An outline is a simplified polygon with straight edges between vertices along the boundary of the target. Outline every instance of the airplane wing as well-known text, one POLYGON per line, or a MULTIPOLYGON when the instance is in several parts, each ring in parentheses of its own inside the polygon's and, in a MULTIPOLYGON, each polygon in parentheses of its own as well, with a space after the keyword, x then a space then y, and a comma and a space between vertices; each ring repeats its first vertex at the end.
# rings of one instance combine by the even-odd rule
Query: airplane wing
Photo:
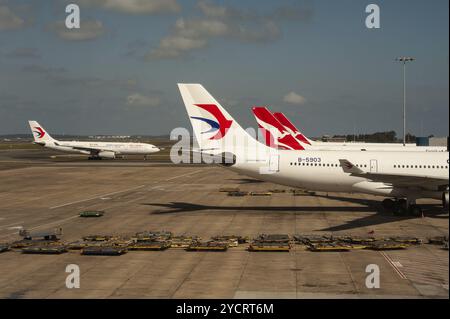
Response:
POLYGON ((448 178, 442 177, 431 176, 421 175, 422 176, 407 174, 390 174, 366 172, 353 164, 349 161, 345 159, 341 159, 340 161, 343 171, 352 175, 352 176, 356 176, 366 178, 374 182, 380 182, 394 186, 392 187, 397 187, 410 188, 408 187, 420 188, 430 190, 436 190, 448 187, 449 182, 448 178))
POLYGON ((95 148, 79 146, 64 145, 64 144, 55 143, 55 145, 60 146, 65 146, 70 147, 75 150, 85 151, 89 152, 93 154, 97 154, 104 151, 116 153, 112 150, 100 148, 95 148))

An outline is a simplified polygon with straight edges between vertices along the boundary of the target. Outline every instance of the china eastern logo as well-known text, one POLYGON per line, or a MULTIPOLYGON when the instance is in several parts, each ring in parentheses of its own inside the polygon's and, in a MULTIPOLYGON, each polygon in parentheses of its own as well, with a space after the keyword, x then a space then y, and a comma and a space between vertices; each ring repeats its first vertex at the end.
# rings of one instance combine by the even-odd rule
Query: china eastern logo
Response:
POLYGON ((351 169, 355 166, 353 164, 347 161, 346 161, 343 163, 347 169, 351 169))
POLYGON ((192 116, 191 118, 199 120, 204 122, 210 125, 210 130, 205 131, 201 134, 212 133, 216 132, 217 133, 208 139, 213 140, 217 140, 223 138, 227 132, 227 131, 232 125, 233 121, 225 118, 225 117, 218 107, 214 104, 194 104, 194 105, 203 109, 211 114, 215 118, 213 119, 209 118, 197 117, 192 116))
POLYGON ((40 127, 35 127, 36 130, 34 131, 33 132, 38 135, 36 136, 39 138, 43 138, 45 135, 45 131, 42 131, 44 130, 40 127))

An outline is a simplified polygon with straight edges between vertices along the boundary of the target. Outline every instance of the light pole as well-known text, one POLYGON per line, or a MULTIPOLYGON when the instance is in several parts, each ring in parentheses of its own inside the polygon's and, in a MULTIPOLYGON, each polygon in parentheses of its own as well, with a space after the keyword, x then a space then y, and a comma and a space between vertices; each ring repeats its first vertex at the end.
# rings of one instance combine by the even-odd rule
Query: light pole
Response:
POLYGON ((411 62, 415 60, 415 59, 416 58, 403 56, 404 57, 400 57, 396 58, 396 61, 404 63, 403 64, 403 144, 405 147, 406 143, 406 64, 407 62, 411 62))

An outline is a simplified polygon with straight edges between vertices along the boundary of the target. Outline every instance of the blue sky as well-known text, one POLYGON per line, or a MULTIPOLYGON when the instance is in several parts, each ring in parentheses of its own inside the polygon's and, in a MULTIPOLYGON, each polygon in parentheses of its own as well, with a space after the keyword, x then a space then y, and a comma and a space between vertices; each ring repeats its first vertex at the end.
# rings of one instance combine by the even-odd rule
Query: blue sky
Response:
POLYGON ((139 134, 157 135, 168 134, 175 127, 190 127, 176 84, 180 82, 201 82, 230 112, 243 127, 256 126, 250 110, 253 105, 265 105, 276 111, 283 111, 311 137, 324 134, 359 133, 402 129, 402 69, 394 60, 399 55, 409 55, 418 59, 407 67, 408 101, 408 131, 418 135, 448 135, 449 91, 449 25, 447 0, 419 1, 404 0, 388 1, 327 0, 311 1, 249 1, 111 0, 88 0, 70 1, 81 6, 81 28, 75 36, 57 22, 65 20, 65 1, 16 1, 0 0, 0 134, 27 133, 27 119, 36 119, 51 132, 71 134, 139 134), (379 4, 381 12, 381 29, 366 29, 364 22, 366 17, 365 6, 371 3, 379 4), (290 93, 298 98, 290 99, 285 97, 290 93))

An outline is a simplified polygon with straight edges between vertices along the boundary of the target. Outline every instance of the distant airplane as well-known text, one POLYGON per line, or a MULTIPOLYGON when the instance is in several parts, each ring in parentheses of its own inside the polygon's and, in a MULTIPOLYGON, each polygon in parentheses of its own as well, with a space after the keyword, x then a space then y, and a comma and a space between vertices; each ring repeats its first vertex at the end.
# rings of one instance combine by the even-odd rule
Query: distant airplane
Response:
POLYGON ((194 133, 199 149, 194 151, 213 157, 218 162, 234 171, 257 179, 287 186, 326 192, 357 192, 387 197, 383 202, 383 206, 397 214, 409 214, 420 217, 422 210, 415 200, 422 198, 441 199, 444 207, 448 209, 449 201, 449 166, 449 152, 403 152, 386 150, 382 151, 312 150, 275 150, 255 140, 231 116, 200 84, 178 84, 194 133))
POLYGON ((116 142, 101 142, 79 141, 61 141, 53 139, 43 127, 36 121, 28 121, 34 137, 34 143, 55 150, 66 152, 78 153, 90 155, 88 159, 96 159, 107 158, 114 159, 118 155, 148 155, 160 151, 160 149, 152 144, 142 143, 116 142))
POLYGON ((446 147, 422 146, 418 146, 415 144, 406 144, 405 146, 397 143, 372 143, 350 142, 321 142, 311 140, 299 131, 295 126, 283 113, 277 112, 272 114, 267 107, 253 107, 252 110, 259 127, 263 134, 266 145, 286 149, 283 144, 279 142, 281 136, 285 139, 286 131, 294 138, 297 143, 291 143, 289 149, 300 150, 344 150, 367 151, 382 151, 386 150, 393 151, 408 151, 412 152, 425 151, 446 151, 446 147), (278 143, 273 135, 274 133, 278 134, 278 143))

